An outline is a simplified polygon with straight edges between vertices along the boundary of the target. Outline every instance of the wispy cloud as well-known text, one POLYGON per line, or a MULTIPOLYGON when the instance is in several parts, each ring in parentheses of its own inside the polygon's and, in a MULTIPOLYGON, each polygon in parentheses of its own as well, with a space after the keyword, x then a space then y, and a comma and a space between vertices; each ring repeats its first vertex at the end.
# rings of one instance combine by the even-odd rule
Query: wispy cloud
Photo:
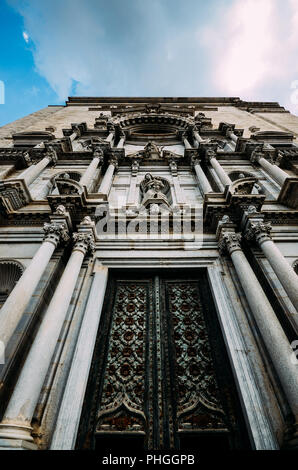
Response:
POLYGON ((291 83, 298 78, 297 50, 298 46, 298 0, 209 0, 187 0, 187 6, 183 0, 130 0, 125 2, 121 0, 62 0, 8 0, 23 17, 25 30, 23 34, 25 41, 32 43, 34 59, 37 70, 45 78, 62 101, 70 94, 93 95, 181 95, 206 96, 231 95, 253 100, 277 100, 293 110, 291 83))

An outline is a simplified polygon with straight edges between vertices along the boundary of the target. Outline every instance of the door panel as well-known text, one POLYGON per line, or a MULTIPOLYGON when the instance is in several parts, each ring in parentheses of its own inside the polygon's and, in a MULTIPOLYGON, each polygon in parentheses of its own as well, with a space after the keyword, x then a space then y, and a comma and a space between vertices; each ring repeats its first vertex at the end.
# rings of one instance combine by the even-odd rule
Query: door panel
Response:
POLYGON ((141 447, 148 449, 174 449, 195 447, 212 448, 215 444, 219 448, 239 448, 248 447, 248 441, 230 368, 205 274, 202 270, 194 273, 153 272, 143 275, 141 271, 132 275, 117 273, 110 280, 96 346, 83 409, 77 444, 77 448, 95 448, 102 445, 117 448, 122 444, 127 447, 127 442, 131 442, 132 448, 141 447))

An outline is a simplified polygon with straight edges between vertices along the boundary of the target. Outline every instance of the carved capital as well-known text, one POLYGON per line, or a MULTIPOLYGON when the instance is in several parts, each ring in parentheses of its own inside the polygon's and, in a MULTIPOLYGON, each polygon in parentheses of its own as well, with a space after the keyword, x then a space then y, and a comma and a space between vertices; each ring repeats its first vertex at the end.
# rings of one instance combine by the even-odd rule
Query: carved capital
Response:
POLYGON ((56 164, 58 160, 57 154, 53 147, 48 147, 47 151, 45 155, 45 157, 49 159, 52 163, 56 164))
POLYGON ((234 251, 238 250, 242 250, 240 242, 242 237, 241 233, 229 232, 225 232, 224 230, 221 234, 218 246, 219 246, 219 250, 222 255, 225 251, 228 251, 231 255, 234 251))
POLYGON ((50 242, 57 246, 60 241, 65 242, 66 242, 70 239, 66 225, 62 223, 57 223, 53 222, 55 223, 45 223, 43 227, 44 234, 44 241, 50 242))
POLYGON ((261 157, 262 159, 263 157, 263 152, 258 149, 254 150, 251 154, 250 159, 250 161, 253 163, 257 162, 258 163, 261 157))
POLYGON ((93 253, 95 249, 95 242, 93 234, 89 232, 77 232, 73 234, 74 247, 73 250, 83 251, 84 256, 89 250, 92 254, 93 253))
POLYGON ((199 155, 195 154, 191 156, 191 166, 193 167, 197 165, 200 165, 201 161, 198 157, 198 156, 199 155))
POLYGON ((99 145, 95 145, 94 147, 93 145, 93 158, 98 158, 100 163, 102 164, 104 160, 104 153, 102 149, 99 145))
POLYGON ((248 241, 255 240, 256 240, 260 245, 265 241, 271 240, 271 236, 270 233, 272 229, 272 227, 270 223, 266 223, 259 221, 255 221, 257 222, 251 222, 248 229, 246 231, 244 236, 248 241))
POLYGON ((111 155, 108 161, 110 165, 111 164, 114 165, 116 169, 118 166, 118 156, 114 154, 112 155, 111 155))
POLYGON ((211 149, 207 149, 205 153, 205 158, 206 162, 210 163, 211 159, 216 158, 216 154, 215 150, 211 149))

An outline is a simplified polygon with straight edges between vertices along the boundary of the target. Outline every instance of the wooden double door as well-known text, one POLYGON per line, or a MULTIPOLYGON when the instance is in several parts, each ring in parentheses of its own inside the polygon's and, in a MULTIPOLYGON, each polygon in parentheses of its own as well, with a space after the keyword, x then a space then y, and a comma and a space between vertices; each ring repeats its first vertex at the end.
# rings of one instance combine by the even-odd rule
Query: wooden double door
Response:
POLYGON ((77 448, 136 449, 177 449, 186 450, 242 448, 250 448, 235 386, 206 275, 205 270, 181 271, 164 270, 140 272, 119 271, 110 276, 85 399, 77 442, 77 448))

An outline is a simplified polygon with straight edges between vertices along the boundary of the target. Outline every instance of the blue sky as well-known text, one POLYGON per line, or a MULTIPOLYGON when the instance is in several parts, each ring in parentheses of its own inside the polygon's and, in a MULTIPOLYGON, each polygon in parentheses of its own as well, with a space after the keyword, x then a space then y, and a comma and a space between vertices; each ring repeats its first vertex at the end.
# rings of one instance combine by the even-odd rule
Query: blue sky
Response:
POLYGON ((1 42, 0 79, 5 85, 5 103, 0 105, 0 126, 51 104, 63 104, 69 95, 126 96, 237 96, 249 100, 277 101, 298 115, 298 0, 21 0, 0 0, 1 42))

